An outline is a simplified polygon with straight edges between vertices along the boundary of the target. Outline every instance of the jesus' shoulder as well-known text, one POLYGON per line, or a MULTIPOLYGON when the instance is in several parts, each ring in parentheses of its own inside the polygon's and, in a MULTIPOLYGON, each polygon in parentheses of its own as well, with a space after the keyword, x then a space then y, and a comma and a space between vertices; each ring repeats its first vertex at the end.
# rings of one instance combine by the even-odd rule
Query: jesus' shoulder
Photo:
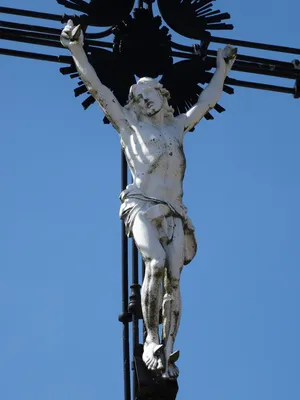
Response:
POLYGON ((127 118, 126 111, 121 105, 118 100, 110 89, 98 81, 97 82, 97 88, 96 85, 90 86, 86 83, 87 88, 91 94, 95 99, 101 108, 105 115, 114 127, 119 133, 128 127, 128 122, 127 118))
MULTIPOLYGON (((90 92, 93 96, 117 132, 123 137, 131 134, 142 129, 147 131, 146 124, 139 124, 135 113, 127 108, 122 106, 111 90, 102 83, 99 88, 95 88, 88 87, 90 92)), ((175 135, 178 140, 182 142, 184 134, 188 131, 186 129, 188 116, 185 114, 181 114, 175 117, 171 117, 167 118, 163 126, 163 130, 166 131, 166 130, 175 135)))

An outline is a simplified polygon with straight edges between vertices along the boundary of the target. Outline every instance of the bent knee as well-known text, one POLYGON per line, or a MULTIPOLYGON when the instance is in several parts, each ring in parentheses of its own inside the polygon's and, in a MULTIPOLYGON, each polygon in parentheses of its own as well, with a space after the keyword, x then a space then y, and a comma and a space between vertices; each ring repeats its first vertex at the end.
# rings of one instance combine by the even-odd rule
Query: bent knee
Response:
POLYGON ((179 287, 179 278, 175 277, 177 278, 174 277, 172 278, 171 279, 171 285, 173 289, 178 289, 179 287))
POLYGON ((178 290, 180 285, 180 281, 178 277, 172 277, 168 276, 168 278, 166 282, 165 283, 165 291, 166 295, 169 295, 173 293, 173 292, 178 290))
POLYGON ((179 288, 180 281, 179 277, 171 277, 170 280, 170 284, 173 290, 174 288, 175 290, 179 288))
POLYGON ((166 256, 164 255, 159 256, 161 257, 157 257, 151 260, 149 264, 149 272, 151 276, 156 277, 160 277, 163 275, 166 262, 166 256))

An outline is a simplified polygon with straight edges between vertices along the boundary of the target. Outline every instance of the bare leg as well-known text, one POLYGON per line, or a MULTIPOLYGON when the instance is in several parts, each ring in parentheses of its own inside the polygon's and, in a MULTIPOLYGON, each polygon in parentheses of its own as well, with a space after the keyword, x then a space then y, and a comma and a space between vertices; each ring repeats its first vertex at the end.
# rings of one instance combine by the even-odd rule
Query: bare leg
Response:
MULTIPOLYGON (((184 263, 184 234, 182 221, 179 218, 175 218, 175 223, 173 239, 171 243, 165 247, 168 259, 167 272, 165 275, 164 282, 165 294, 163 300, 163 339, 166 364, 163 376, 168 379, 177 378, 179 371, 175 364, 176 359, 173 361, 171 356, 174 350, 174 344, 179 326, 181 314, 180 274, 184 263)), ((177 356, 178 359, 179 354, 177 356)))
POLYGON ((144 347, 143 359, 148 368, 152 370, 163 368, 162 360, 160 354, 161 347, 158 328, 159 324, 159 313, 161 306, 161 288, 166 260, 166 254, 158 238, 158 232, 154 225, 140 212, 135 218, 132 230, 135 242, 142 255, 146 267, 141 296, 143 316, 147 335, 144 347))

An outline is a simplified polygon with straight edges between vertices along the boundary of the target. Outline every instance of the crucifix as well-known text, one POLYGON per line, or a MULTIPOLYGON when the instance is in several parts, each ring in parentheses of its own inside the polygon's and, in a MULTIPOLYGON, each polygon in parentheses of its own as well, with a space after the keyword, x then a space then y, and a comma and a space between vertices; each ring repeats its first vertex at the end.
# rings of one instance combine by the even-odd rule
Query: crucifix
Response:
POLYGON ((191 130, 218 101, 223 91, 224 81, 233 65, 237 50, 228 46, 218 51, 216 71, 208 86, 201 94, 197 102, 187 112, 174 117, 174 111, 167 102, 171 95, 159 82, 151 78, 145 77, 138 80, 137 84, 131 86, 127 105, 123 108, 110 89, 103 85, 83 49, 84 39, 80 25, 75 27, 70 19, 61 36, 62 45, 70 50, 80 77, 120 136, 121 143, 133 181, 121 194, 122 206, 119 214, 124 221, 128 236, 132 236, 142 256, 146 267, 142 290, 141 301, 146 334, 142 359, 149 370, 161 370, 163 379, 173 379, 178 377, 179 371, 175 363, 179 356, 179 351, 174 351, 174 344, 179 326, 181 313, 180 276, 183 266, 189 263, 194 258, 197 248, 193 225, 187 214, 187 210, 183 203, 183 181, 185 170, 185 157, 183 147, 184 134, 191 130), (159 320, 160 310, 162 310, 163 327, 161 341, 159 337, 159 320))
MULTIPOLYGON (((161 27, 161 20, 153 14, 153 1, 139 1, 131 16, 135 1, 91 1, 74 0, 58 2, 66 7, 84 13, 79 16, 45 14, 1 7, 0 12, 59 21, 67 24, 63 30, 1 21, 1 39, 37 44, 43 46, 68 48, 72 56, 57 56, 0 49, 1 54, 69 64, 60 71, 74 79, 79 78, 79 84, 75 91, 76 96, 88 93, 88 98, 82 103, 85 109, 97 102, 105 113, 105 122, 111 124, 119 134, 123 153, 122 160, 123 178, 120 216, 124 222, 123 241, 123 310, 119 320, 124 323, 124 372, 125 382, 130 383, 129 370, 128 324, 132 322, 134 342, 134 397, 140 399, 158 396, 167 399, 176 397, 176 379, 180 373, 176 363, 179 357, 179 351, 174 345, 181 314, 180 275, 184 265, 192 261, 197 249, 194 228, 182 200, 182 186, 185 170, 185 158, 183 148, 184 135, 193 129, 202 118, 213 119, 211 111, 224 112, 223 107, 218 104, 222 92, 233 93, 233 85, 293 94, 295 98, 299 97, 299 62, 293 59, 290 63, 244 55, 231 46, 215 51, 208 49, 211 42, 229 44, 241 47, 263 48, 287 53, 300 54, 298 49, 213 37, 209 30, 233 29, 232 25, 223 23, 230 15, 213 10, 211 1, 178 1, 158 0, 157 5, 164 19, 173 30, 199 43, 187 47, 173 42, 165 26, 161 27), (137 274, 137 253, 134 249, 134 276, 130 301, 128 305, 128 266, 126 262, 127 240, 125 234, 134 239, 145 265, 141 299, 137 274), (283 77, 295 80, 295 86, 291 88, 238 80, 228 77, 230 69, 241 72, 283 77), (145 339, 141 349, 138 340, 138 323, 142 318, 145 326, 145 339), (110 27, 98 33, 87 33, 89 26, 110 27), (128 186, 126 180, 126 161, 130 170, 133 181, 128 186), (111 34, 115 35, 113 43, 98 41, 111 34), (162 321, 162 335, 159 337, 159 325, 162 321), (208 83, 206 89, 198 85, 208 83), (175 58, 183 61, 172 63, 175 58)), ((125 388, 125 399, 129 400, 130 388, 128 384, 125 388)))

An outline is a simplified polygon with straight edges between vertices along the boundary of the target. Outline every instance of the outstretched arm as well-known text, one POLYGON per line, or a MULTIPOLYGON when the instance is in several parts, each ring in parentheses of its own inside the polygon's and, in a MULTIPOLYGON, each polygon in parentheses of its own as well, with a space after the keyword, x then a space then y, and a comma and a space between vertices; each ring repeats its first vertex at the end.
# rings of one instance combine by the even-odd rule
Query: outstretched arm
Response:
POLYGON ((217 59, 217 67, 213 77, 210 82, 200 95, 198 101, 184 116, 185 117, 184 128, 185 132, 187 132, 195 126, 209 110, 213 108, 216 104, 221 96, 223 89, 225 79, 230 71, 235 60, 236 56, 236 50, 229 46, 227 46, 224 50, 220 49, 218 50, 217 59))
POLYGON ((90 93, 98 103, 110 121, 117 131, 121 131, 120 130, 126 121, 124 110, 110 89, 103 85, 97 75, 93 67, 89 62, 86 54, 83 48, 84 38, 80 26, 74 27, 73 21, 69 20, 61 35, 61 44, 70 50, 78 72, 82 80, 90 93))

